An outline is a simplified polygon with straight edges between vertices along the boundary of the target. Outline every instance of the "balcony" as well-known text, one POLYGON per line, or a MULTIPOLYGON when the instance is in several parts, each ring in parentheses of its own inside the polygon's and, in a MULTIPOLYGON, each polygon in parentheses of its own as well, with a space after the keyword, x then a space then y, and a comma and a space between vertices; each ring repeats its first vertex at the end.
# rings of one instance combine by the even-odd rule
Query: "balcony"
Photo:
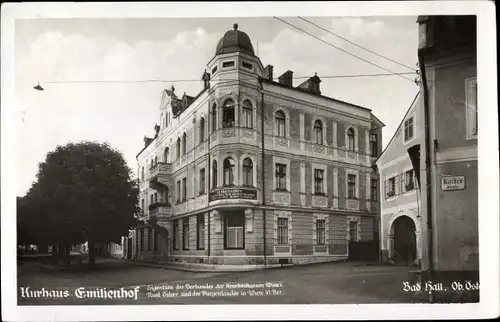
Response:
POLYGON ((163 202, 158 202, 151 204, 149 207, 149 216, 151 219, 155 219, 159 221, 163 219, 168 219, 172 214, 172 210, 170 204, 163 202))
POLYGON ((168 187, 171 182, 172 168, 170 163, 158 162, 150 168, 150 178, 149 182, 150 184, 150 188, 152 188, 159 191, 163 191, 164 187, 168 187))

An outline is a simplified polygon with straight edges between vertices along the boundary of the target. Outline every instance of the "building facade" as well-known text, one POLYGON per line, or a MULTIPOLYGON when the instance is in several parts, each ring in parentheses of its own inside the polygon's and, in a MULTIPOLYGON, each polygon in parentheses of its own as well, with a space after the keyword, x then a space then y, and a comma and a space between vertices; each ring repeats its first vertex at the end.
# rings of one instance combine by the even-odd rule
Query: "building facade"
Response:
POLYGON ((441 276, 456 276, 455 273, 476 275, 479 269, 478 258, 478 171, 477 149, 478 127, 476 21, 476 16, 422 16, 418 18, 419 28, 419 60, 421 71, 421 88, 423 108, 428 110, 428 150, 422 147, 420 162, 422 186, 422 196, 426 196, 429 187, 429 198, 422 198, 423 218, 431 224, 425 226, 428 234, 425 239, 429 246, 424 248, 428 253, 423 255, 423 266, 425 270, 431 269, 441 276), (427 155, 429 162, 427 166, 428 177, 425 172, 427 155))
POLYGON ((381 202, 380 237, 381 261, 386 262, 411 265, 420 265, 422 258, 422 249, 423 245, 422 234, 422 227, 426 223, 422 221, 421 198, 415 171, 408 150, 411 146, 423 144, 423 113, 421 95, 418 93, 392 138, 376 162, 380 176, 381 202))
POLYGON ((145 137, 145 146, 137 157, 141 191, 140 204, 145 222, 130 235, 134 260, 207 265, 239 265, 256 267, 280 264, 293 264, 345 260, 349 255, 349 243, 378 239, 379 216, 378 173, 371 167, 381 150, 383 124, 368 109, 321 95, 320 79, 316 74, 297 86, 293 86, 293 71, 287 71, 275 81, 271 64, 264 67, 255 53, 249 36, 235 27, 227 32, 217 44, 215 55, 202 77, 204 87, 194 98, 185 94, 178 98, 173 87, 163 92, 154 138, 145 137))

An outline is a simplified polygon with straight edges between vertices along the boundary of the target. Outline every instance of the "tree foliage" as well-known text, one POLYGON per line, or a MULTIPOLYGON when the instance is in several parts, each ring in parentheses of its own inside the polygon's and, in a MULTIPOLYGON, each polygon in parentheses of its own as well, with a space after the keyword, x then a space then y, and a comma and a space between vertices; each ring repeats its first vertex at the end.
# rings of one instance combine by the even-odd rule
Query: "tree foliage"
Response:
POLYGON ((107 243, 112 242, 119 243, 123 235, 128 235, 129 228, 135 225, 134 215, 137 211, 139 190, 137 181, 132 179, 132 173, 121 153, 113 149, 106 143, 86 142, 70 143, 64 146, 58 146, 55 150, 48 153, 45 161, 39 164, 37 180, 25 196, 18 199, 19 242, 32 241, 39 243, 68 245, 87 241, 107 243))

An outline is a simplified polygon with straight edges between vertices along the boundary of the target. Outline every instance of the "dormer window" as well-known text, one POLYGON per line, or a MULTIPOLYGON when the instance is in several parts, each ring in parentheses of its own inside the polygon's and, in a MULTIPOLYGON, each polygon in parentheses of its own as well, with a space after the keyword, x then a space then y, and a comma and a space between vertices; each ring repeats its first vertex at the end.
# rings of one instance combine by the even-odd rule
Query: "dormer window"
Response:
POLYGON ((227 62, 223 62, 222 66, 223 68, 227 68, 234 67, 235 66, 235 62, 233 61, 225 61, 227 62))

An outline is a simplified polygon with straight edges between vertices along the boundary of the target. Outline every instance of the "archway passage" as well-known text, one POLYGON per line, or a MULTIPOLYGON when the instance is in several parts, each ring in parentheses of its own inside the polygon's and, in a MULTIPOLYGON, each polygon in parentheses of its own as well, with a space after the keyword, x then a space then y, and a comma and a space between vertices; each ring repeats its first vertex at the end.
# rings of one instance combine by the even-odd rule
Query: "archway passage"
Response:
POLYGON ((401 216, 395 220, 393 224, 394 240, 394 251, 393 258, 396 264, 410 265, 414 264, 417 254, 416 241, 416 235, 415 233, 416 229, 414 221, 410 217, 406 216, 401 216))

